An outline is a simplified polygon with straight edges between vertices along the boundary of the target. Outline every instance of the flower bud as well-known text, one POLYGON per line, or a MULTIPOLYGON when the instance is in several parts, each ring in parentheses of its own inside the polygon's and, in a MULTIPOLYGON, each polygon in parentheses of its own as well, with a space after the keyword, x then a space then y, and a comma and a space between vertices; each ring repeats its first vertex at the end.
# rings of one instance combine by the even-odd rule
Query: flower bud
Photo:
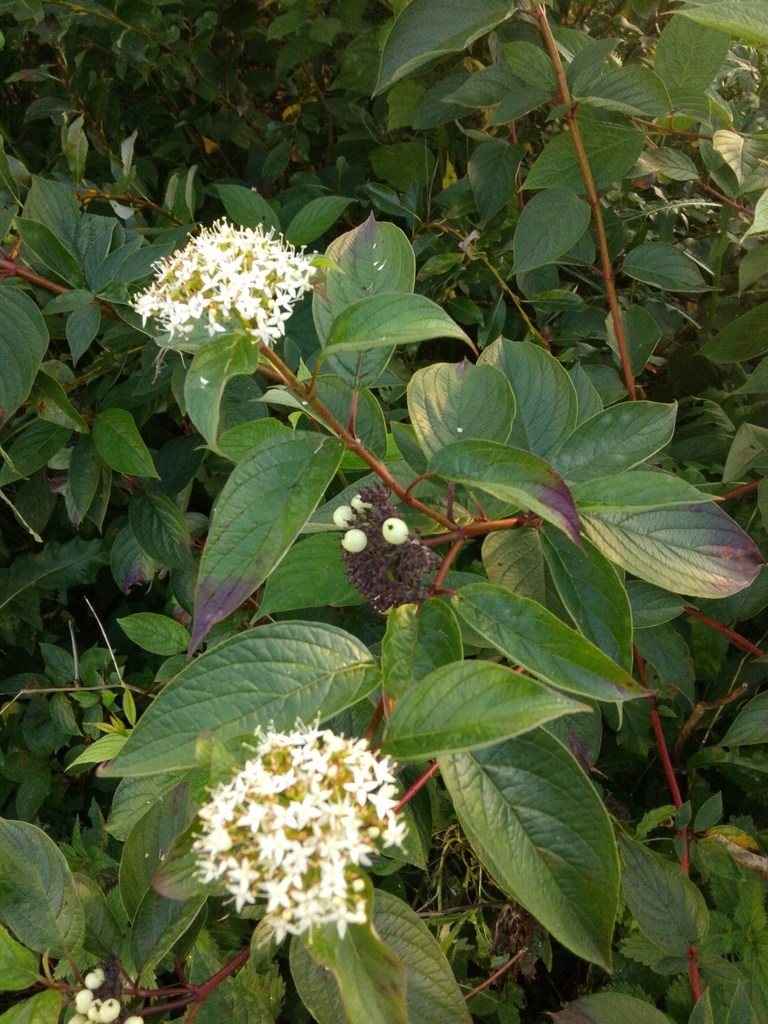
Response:
POLYGON ((97 968, 86 975, 84 982, 87 989, 96 990, 102 986, 105 980, 105 973, 101 968, 97 968))
POLYGON ((341 505, 334 510, 333 515, 333 521, 336 526, 343 529, 349 528, 353 525, 355 517, 354 511, 350 505, 341 505))
POLYGON ((342 546, 351 553, 358 553, 363 551, 367 545, 368 541, 366 534, 362 530, 356 529, 351 529, 347 531, 342 539, 342 546))
POLYGON ((84 988, 77 993, 74 1000, 75 1009, 79 1014, 86 1015, 94 1000, 93 993, 90 988, 84 988))
POLYGON ((110 1024, 117 1019, 121 1012, 121 1003, 115 998, 110 998, 103 1003, 101 1007, 98 1020, 103 1024, 110 1024))
POLYGON ((394 545, 400 545, 406 542, 409 535, 409 529, 406 523, 401 519, 392 517, 385 520, 382 526, 382 532, 385 539, 390 543, 394 545))

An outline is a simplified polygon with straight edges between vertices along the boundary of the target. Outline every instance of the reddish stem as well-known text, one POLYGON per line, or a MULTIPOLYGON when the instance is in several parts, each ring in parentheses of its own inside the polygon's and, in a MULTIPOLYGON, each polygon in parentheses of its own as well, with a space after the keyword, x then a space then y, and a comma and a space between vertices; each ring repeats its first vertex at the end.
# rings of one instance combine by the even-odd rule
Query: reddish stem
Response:
POLYGON ((730 199, 721 193, 712 188, 709 184, 705 182, 701 179, 697 179, 697 184, 706 191, 721 202, 726 204, 739 212, 751 217, 755 216, 753 211, 746 207, 730 199))
POLYGON ((485 520, 457 528, 447 533, 423 538, 423 543, 431 547, 457 540, 465 540, 499 530, 512 529, 528 524, 532 524, 531 518, 523 515, 502 520, 485 520))
MULTIPOLYGON (((661 722, 656 707, 656 696, 651 696, 652 703, 651 712, 651 721, 658 749, 675 808, 679 810, 683 803, 680 791, 663 732, 661 722)), ((696 947, 691 945, 688 950, 689 972, 690 982, 695 1003, 701 998, 701 985, 698 967, 696 947)), ((690 872, 688 831, 686 827, 679 831, 683 845, 683 855, 681 859, 681 866, 688 877, 690 872)), ((642 685, 647 688, 645 662, 637 648, 634 644, 633 649, 642 685)))
POLYGON ((495 982, 501 977, 513 966, 520 961, 528 949, 524 947, 485 981, 464 996, 465 1001, 467 1001, 477 994, 485 989, 495 982))
POLYGON ((459 538, 454 543, 446 555, 434 580, 430 589, 430 596, 434 596, 435 593, 439 591, 443 583, 452 563, 460 550, 464 542, 464 538, 459 538))
POLYGON ((370 744, 375 736, 378 727, 382 719, 384 710, 384 698, 382 696, 377 704, 363 738, 370 744))
POLYGON ((720 500, 727 500, 752 491, 758 488, 761 482, 762 478, 761 479, 742 485, 720 496, 720 500))
POLYGON ((199 1005, 224 981, 248 960, 250 956, 250 947, 242 950, 228 963, 201 985, 188 986, 189 995, 181 999, 143 1008, 135 1013, 136 1016, 146 1017, 151 1015, 186 1006, 193 1002, 197 1004, 186 1019, 188 1020, 198 1012, 199 1005))
POLYGON ((759 658, 763 658, 764 654, 761 650, 740 634, 730 629, 724 625, 710 618, 702 613, 692 606, 685 606, 685 612, 691 616, 696 618, 729 637, 732 643, 739 647, 743 650, 754 655, 759 658))
MULTIPOLYGON (((518 211, 521 213, 524 207, 524 202, 522 192, 522 176, 520 166, 519 164, 516 173, 516 188, 518 211)), ((518 142, 515 124, 513 120, 509 125, 511 141, 515 144, 518 142)))
POLYGON ((439 770, 436 760, 415 781, 405 792, 393 809, 395 813, 399 812, 423 787, 439 770))

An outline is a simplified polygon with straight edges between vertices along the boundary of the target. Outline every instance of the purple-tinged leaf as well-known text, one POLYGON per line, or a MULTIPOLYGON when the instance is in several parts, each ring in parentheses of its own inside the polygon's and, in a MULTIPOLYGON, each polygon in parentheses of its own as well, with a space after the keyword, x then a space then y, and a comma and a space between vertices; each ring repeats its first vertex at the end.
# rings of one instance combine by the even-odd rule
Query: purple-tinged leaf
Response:
POLYGON ((335 439, 304 431, 270 437, 235 468, 217 499, 206 544, 201 561, 195 596, 195 614, 190 647, 190 655, 213 625, 227 617, 265 580, 284 556, 317 505, 338 467, 343 451, 342 443, 335 439))
POLYGON ((429 471, 473 489, 479 489, 501 500, 512 502, 536 514, 565 532, 575 544, 581 545, 579 516, 571 493, 561 476, 545 461, 534 455, 501 443, 484 440, 466 440, 449 445, 434 455, 429 464, 429 471))

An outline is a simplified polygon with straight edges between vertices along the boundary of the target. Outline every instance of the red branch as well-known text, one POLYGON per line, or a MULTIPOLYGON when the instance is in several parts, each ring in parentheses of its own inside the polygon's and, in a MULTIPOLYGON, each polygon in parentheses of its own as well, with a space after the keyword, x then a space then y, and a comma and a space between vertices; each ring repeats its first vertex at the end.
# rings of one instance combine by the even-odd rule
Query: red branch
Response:
MULTIPOLYGON (((657 746, 675 807, 679 810, 683 803, 679 787, 669 753, 656 706, 656 698, 652 695, 651 720, 657 746)), ((688 950, 689 972, 690 981, 695 1003, 701 998, 701 984, 698 966, 696 946, 691 945, 688 950)), ((686 875, 690 873, 688 835, 687 827, 679 831, 683 845, 683 855, 681 859, 681 865, 686 875)), ((634 654, 642 685, 647 688, 645 662, 637 648, 633 645, 634 654)))
POLYGON ((688 614, 696 618, 729 637, 732 643, 745 651, 754 655, 759 658, 764 658, 764 653, 760 649, 750 642, 747 638, 705 615, 692 606, 686 606, 684 611, 688 614))
POLYGON ((436 760, 415 781, 405 792, 393 809, 396 814, 408 803, 439 770, 436 760))
POLYGON ((199 985, 188 985, 189 994, 183 998, 144 1008, 135 1012, 136 1016, 145 1017, 172 1009, 185 1007, 192 1003, 196 1003, 186 1020, 190 1020, 197 1013, 199 1008, 207 997, 232 974, 250 958, 250 948, 245 948, 205 982, 199 985))
POLYGON ((731 490, 720 496, 720 500, 728 500, 749 492, 758 488, 762 480, 756 480, 731 490))

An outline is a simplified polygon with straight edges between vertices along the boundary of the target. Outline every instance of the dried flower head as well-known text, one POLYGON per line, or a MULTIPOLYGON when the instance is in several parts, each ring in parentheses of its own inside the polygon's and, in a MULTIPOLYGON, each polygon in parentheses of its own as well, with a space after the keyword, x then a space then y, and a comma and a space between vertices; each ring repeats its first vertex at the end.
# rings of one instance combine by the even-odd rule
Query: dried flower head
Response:
POLYGON ((200 321, 211 336, 239 327, 258 340, 270 345, 285 334, 285 321, 289 318, 296 303, 310 286, 315 269, 310 259, 271 231, 265 234, 261 228, 237 228, 222 219, 190 239, 186 246, 157 264, 155 283, 134 297, 133 305, 144 321, 155 316, 172 335, 187 336, 200 321))
POLYGON ((368 539, 366 545, 358 551, 343 550, 342 554, 349 579, 375 610, 383 614, 392 608, 402 604, 420 601, 428 596, 428 583, 424 578, 436 568, 439 560, 431 548, 424 544, 416 531, 407 532, 402 538, 398 535, 396 545, 390 542, 382 531, 386 521, 398 519, 396 512, 388 498, 387 491, 381 487, 362 489, 358 498, 352 498, 351 506, 355 511, 354 532, 362 531, 368 539))
POLYGON ((348 924, 366 922, 365 883, 360 869, 370 865, 379 838, 384 847, 401 846, 407 829, 394 811, 396 788, 391 762, 370 752, 366 740, 350 740, 318 727, 307 728, 297 723, 294 733, 259 732, 256 754, 230 782, 217 787, 200 813, 204 833, 194 842, 202 881, 223 881, 239 909, 263 896, 267 902, 265 921, 273 928, 279 941, 288 933, 300 934, 322 924, 333 923, 343 938, 348 924))

